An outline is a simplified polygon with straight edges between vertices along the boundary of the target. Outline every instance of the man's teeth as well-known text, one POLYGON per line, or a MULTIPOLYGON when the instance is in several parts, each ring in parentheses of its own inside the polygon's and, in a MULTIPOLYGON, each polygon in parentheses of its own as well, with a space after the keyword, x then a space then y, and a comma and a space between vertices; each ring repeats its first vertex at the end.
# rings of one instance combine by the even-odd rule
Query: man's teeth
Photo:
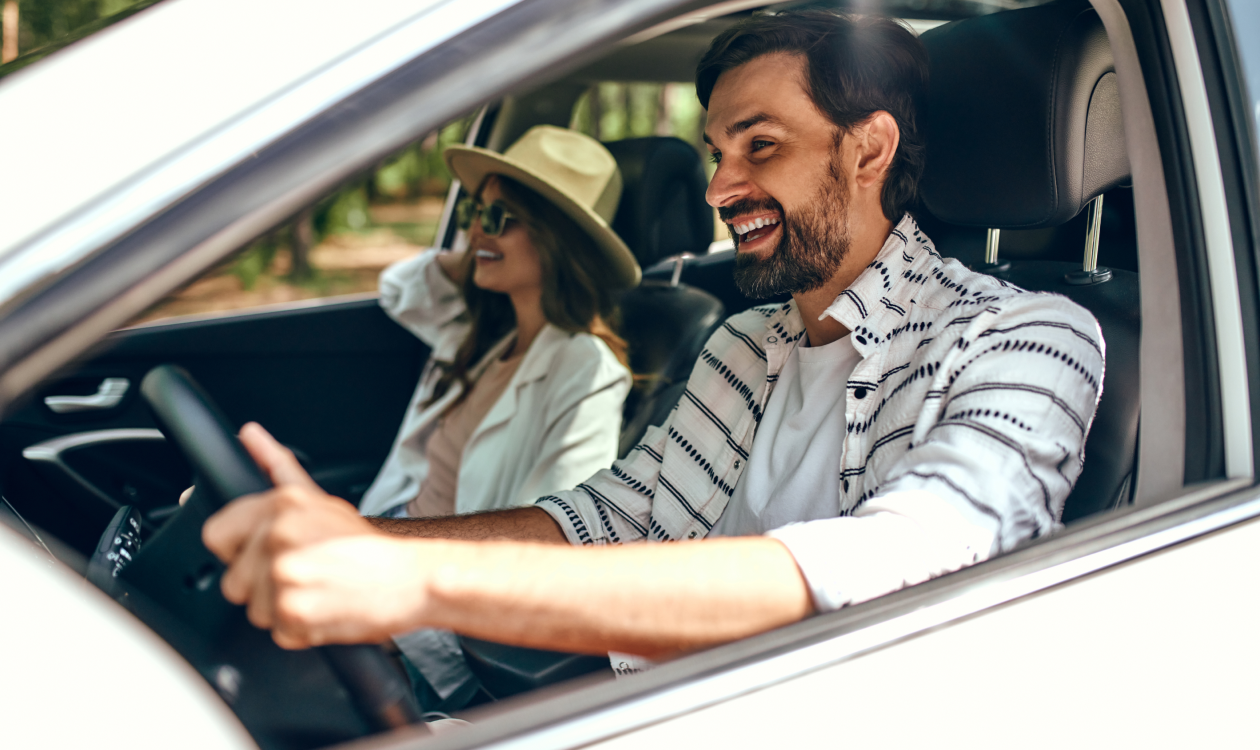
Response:
POLYGON ((777 217, 771 217, 767 218, 760 218, 739 224, 733 225, 735 232, 741 236, 755 229, 776 224, 781 220, 777 217))
POLYGON ((482 259, 493 260, 499 260, 503 258, 503 254, 481 249, 477 249, 475 255, 475 257, 482 259))

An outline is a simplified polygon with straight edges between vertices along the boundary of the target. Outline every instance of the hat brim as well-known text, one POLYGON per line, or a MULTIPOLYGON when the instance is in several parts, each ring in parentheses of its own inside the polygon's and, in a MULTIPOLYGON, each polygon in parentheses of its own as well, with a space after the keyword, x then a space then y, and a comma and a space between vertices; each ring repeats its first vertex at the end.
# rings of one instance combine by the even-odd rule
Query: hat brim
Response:
POLYGON ((569 217, 594 240, 596 245, 609 261, 617 281, 621 287, 627 288, 637 286, 641 278, 641 269, 634 256, 624 242, 597 213, 579 203, 532 171, 497 152, 478 147, 453 145, 444 150, 444 158, 449 169, 470 192, 477 190, 486 177, 493 174, 506 176, 530 188, 551 202, 569 217))

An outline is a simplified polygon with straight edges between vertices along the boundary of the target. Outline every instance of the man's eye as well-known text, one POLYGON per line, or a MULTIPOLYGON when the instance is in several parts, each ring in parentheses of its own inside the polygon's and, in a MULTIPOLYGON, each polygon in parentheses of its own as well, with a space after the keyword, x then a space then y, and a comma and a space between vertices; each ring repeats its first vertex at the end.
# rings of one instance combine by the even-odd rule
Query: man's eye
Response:
POLYGON ((771 145, 773 145, 772 142, 765 140, 754 140, 751 144, 751 150, 755 152, 760 150, 771 145))
POLYGON ((709 155, 709 161, 715 164, 720 163, 721 159, 721 152, 711 152, 709 155))

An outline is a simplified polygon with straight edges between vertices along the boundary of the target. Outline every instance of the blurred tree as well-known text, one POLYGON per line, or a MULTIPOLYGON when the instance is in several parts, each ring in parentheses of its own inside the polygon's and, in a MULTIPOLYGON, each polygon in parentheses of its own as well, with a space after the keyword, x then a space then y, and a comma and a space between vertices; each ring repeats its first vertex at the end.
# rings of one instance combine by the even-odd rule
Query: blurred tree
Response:
POLYGON ((18 57, 19 43, 18 29, 19 25, 19 6, 16 0, 5 0, 2 12, 0 12, 0 23, 3 27, 2 32, 2 42, 0 42, 0 64, 7 63, 18 57))
POLYGON ((310 207, 298 214, 290 228, 290 246, 291 260, 290 279, 299 282, 308 280, 313 274, 309 256, 310 250, 314 244, 313 211, 310 207))

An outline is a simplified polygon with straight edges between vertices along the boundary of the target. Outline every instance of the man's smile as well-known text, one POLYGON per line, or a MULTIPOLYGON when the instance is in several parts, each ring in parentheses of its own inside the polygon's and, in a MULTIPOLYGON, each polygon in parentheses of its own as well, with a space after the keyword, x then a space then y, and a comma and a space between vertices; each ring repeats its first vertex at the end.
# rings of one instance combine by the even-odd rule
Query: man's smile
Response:
POLYGON ((734 220, 727 223, 730 230, 735 236, 737 241, 737 247, 750 249, 754 246, 758 246, 771 237, 779 227, 782 220, 780 215, 773 213, 772 214, 750 215, 738 217, 734 220))

